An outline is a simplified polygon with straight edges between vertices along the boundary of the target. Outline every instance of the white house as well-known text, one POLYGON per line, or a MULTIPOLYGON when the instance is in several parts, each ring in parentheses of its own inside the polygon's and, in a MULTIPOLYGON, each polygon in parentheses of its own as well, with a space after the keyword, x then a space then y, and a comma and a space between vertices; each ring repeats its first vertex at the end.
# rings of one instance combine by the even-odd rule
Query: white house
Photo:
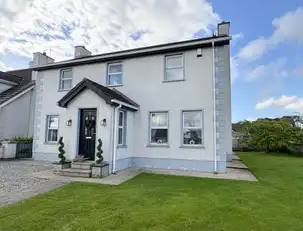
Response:
POLYGON ((60 62, 56 62, 44 54, 38 53, 34 54, 34 71, 33 75, 36 80, 36 100, 33 155, 35 159, 44 160, 57 160, 58 150, 58 139, 62 136, 64 140, 66 155, 68 159, 72 159, 79 154, 84 155, 94 161, 99 137, 103 143, 103 151, 104 160, 108 162, 113 172, 133 166, 138 167, 191 170, 213 172, 225 172, 227 157, 232 151, 230 82, 230 48, 229 23, 224 22, 218 25, 218 35, 210 37, 141 48, 97 55, 93 55, 82 46, 75 47, 75 59, 60 62))

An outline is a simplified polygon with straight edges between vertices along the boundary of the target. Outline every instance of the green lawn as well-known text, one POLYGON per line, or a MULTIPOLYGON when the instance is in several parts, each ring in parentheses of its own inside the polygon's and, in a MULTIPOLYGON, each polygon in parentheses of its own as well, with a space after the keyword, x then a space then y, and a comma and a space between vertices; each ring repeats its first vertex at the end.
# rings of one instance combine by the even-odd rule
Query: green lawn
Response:
POLYGON ((48 230, 52 231, 61 230, 121 230, 125 231, 129 230, 136 231, 154 230, 161 231, 171 230, 175 231, 182 230, 203 230, 216 231, 220 230, 237 231, 262 231, 279 230, 284 231, 303 230, 303 158, 298 158, 280 155, 266 155, 262 153, 240 153, 241 157, 261 182, 249 182, 167 176, 147 174, 143 174, 119 186, 112 186, 83 183, 74 183, 48 193, 33 198, 9 207, 0 209, 0 230, 6 231, 13 230, 23 231, 48 230))

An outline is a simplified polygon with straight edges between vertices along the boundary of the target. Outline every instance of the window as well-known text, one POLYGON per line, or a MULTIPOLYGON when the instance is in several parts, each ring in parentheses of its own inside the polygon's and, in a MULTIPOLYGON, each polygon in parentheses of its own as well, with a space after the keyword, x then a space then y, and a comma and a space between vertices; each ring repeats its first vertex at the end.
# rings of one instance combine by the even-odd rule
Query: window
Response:
POLYGON ((183 126, 182 133, 183 145, 193 145, 191 146, 198 145, 202 146, 202 125, 203 127, 202 111, 183 111, 183 120, 182 122, 183 126))
POLYGON ((121 146, 126 145, 126 112, 124 111, 119 111, 119 118, 118 135, 118 145, 121 146))
POLYGON ((72 69, 64 69, 66 70, 61 70, 60 77, 59 90, 67 90, 71 89, 72 85, 72 69))
POLYGON ((58 140, 58 133, 59 121, 59 117, 57 116, 47 116, 46 134, 46 142, 51 143, 56 143, 58 140))
POLYGON ((108 68, 107 83, 108 86, 114 86, 121 85, 122 83, 122 78, 123 74, 122 67, 122 63, 110 63, 112 64, 108 64, 108 68))
POLYGON ((150 144, 168 144, 168 112, 156 112, 154 113, 150 113, 150 135, 149 140, 150 144))
POLYGON ((183 54, 180 54, 176 55, 171 55, 165 56, 165 77, 164 81, 168 81, 183 80, 184 78, 184 63, 183 54))

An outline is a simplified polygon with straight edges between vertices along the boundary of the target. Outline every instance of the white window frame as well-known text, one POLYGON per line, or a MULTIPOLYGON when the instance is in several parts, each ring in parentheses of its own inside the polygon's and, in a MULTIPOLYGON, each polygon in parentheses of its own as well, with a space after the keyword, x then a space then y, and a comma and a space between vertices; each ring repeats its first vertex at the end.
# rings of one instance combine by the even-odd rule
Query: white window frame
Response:
POLYGON ((118 124, 118 146, 126 146, 126 111, 121 110, 119 111, 118 124), (119 132, 120 128, 122 131, 122 142, 119 142, 119 132), (120 112, 122 115, 122 125, 120 125, 120 112))
POLYGON ((60 70, 59 88, 60 91, 70 90, 72 88, 72 84, 73 74, 72 68, 67 68, 69 69, 64 69, 60 70), (69 81, 67 80, 71 80, 71 84, 70 88, 63 88, 64 85, 63 84, 64 81, 69 81), (72 74, 72 76, 70 77, 62 77, 64 76, 63 73, 65 72, 69 72, 69 70, 72 74))
POLYGON ((179 53, 175 54, 169 54, 165 55, 165 69, 164 80, 162 81, 166 82, 183 81, 185 78, 185 71, 184 62, 185 64, 184 57, 184 53, 179 53), (167 71, 169 70, 173 70, 175 69, 182 69, 183 76, 181 76, 183 77, 179 79, 175 79, 169 80, 167 77, 167 71), (167 59, 171 57, 177 57, 180 56, 182 61, 182 65, 177 67, 169 68, 167 66, 167 59))
POLYGON ((107 66, 107 78, 106 80, 107 86, 120 86, 122 85, 123 77, 123 63, 121 62, 116 62, 114 63, 108 63, 107 66), (118 84, 110 84, 110 76, 113 75, 119 75, 117 74, 121 74, 121 82, 118 84), (121 72, 116 72, 110 73, 110 67, 113 66, 118 66, 116 65, 121 65, 121 72))
POLYGON ((46 115, 46 125, 45 140, 46 143, 55 144, 58 142, 59 134, 59 115, 46 115), (55 141, 50 141, 48 140, 48 136, 49 130, 57 130, 57 140, 55 141), (57 129, 51 128, 49 126, 49 122, 51 117, 57 117, 58 119, 58 125, 57 129))
POLYGON ((169 144, 169 112, 167 111, 153 111, 149 112, 149 141, 148 139, 149 145, 154 146, 168 146, 169 144), (152 130, 153 129, 167 129, 167 143, 164 143, 152 142, 152 136, 151 138, 152 130), (152 126, 152 114, 165 114, 163 113, 167 114, 167 126, 152 126))
POLYGON ((182 122, 181 133, 181 147, 203 147, 204 143, 204 133, 203 135, 204 129, 204 111, 202 110, 182 110, 181 113, 182 122), (184 130, 185 130, 188 129, 201 130, 201 144, 185 144, 184 141, 184 130), (186 127, 184 123, 184 114, 189 112, 197 112, 201 113, 201 123, 199 127, 186 127))

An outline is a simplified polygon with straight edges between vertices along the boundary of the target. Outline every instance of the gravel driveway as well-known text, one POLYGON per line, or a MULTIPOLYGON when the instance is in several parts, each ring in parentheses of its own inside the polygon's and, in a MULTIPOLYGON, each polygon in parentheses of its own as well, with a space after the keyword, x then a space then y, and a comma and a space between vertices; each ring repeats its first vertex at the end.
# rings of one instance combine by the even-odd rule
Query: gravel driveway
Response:
POLYGON ((52 181, 54 180, 36 178, 33 174, 38 172, 47 170, 52 169, 51 163, 47 162, 40 161, 26 160, 14 160, 12 161, 0 161, 0 207, 8 205, 39 194, 62 186, 69 182, 59 181, 52 181))

